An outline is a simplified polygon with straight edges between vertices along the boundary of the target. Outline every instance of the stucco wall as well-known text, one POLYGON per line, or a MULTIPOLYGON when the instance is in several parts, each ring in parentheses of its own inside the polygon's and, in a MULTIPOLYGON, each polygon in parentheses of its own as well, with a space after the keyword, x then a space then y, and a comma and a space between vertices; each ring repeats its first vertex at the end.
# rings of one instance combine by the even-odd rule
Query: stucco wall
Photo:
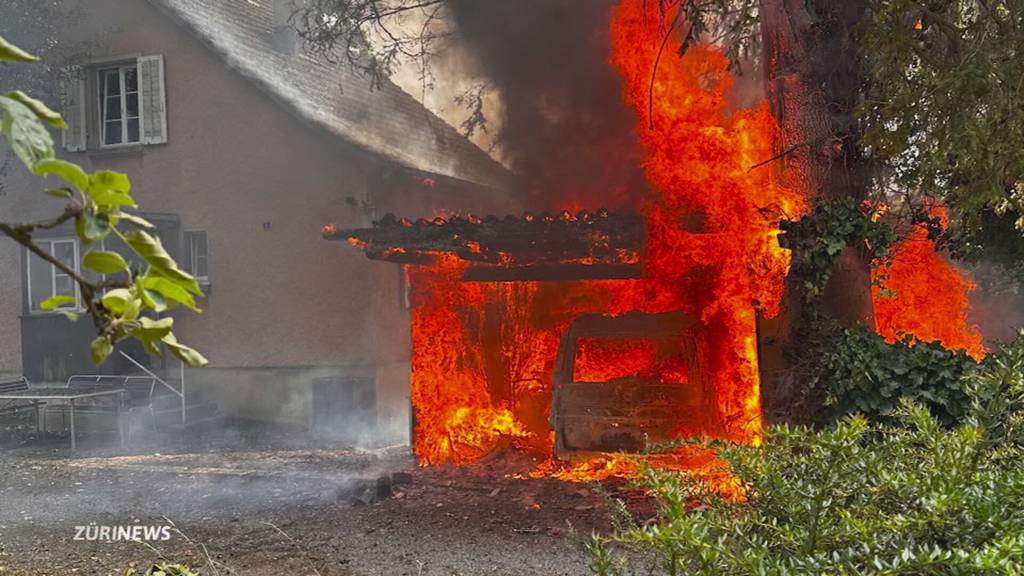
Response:
MULTIPOLYGON (((201 315, 175 314, 178 338, 207 354, 214 372, 187 379, 229 386, 237 380, 240 395, 256 403, 260 396, 248 382, 272 383, 279 368, 327 366, 360 371, 375 365, 383 422, 392 427, 406 426, 408 414, 408 314, 400 305, 398 266, 370 261, 348 245, 320 240, 319 228, 329 221, 343 227, 362 227, 389 210, 413 217, 433 214, 440 209, 483 213, 508 209, 504 196, 468 187, 429 185, 413 181, 367 186, 382 167, 378 161, 296 116, 224 65, 217 55, 144 0, 88 0, 86 13, 105 17, 81 22, 75 32, 83 40, 100 43, 90 57, 160 53, 165 59, 169 143, 114 153, 95 150, 67 155, 90 169, 106 168, 128 173, 132 180, 134 195, 144 210, 179 214, 182 228, 208 231, 211 285, 201 315), (264 368, 267 379, 252 375, 264 368)), ((0 370, 17 371, 19 354, 16 315, 21 312, 22 301, 18 250, 0 242, 0 370)), ((35 218, 49 214, 57 205, 28 183, 0 199, 0 212, 35 218)), ((309 416, 283 409, 275 418, 298 422, 309 416)), ((267 406, 284 406, 277 394, 266 394, 267 406)), ((288 378, 302 396, 300 377, 288 378)))

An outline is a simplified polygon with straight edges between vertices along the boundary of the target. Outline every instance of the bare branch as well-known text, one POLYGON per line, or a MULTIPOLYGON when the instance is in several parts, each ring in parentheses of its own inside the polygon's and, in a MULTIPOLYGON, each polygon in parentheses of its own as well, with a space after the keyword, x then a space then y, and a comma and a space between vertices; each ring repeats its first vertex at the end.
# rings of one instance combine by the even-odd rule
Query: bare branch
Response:
POLYGON ((440 13, 448 0, 313 0, 292 15, 291 21, 305 42, 307 50, 332 62, 343 56, 350 67, 369 77, 373 87, 379 88, 386 77, 391 75, 398 66, 407 62, 416 62, 420 68, 420 76, 424 83, 429 76, 429 59, 433 54, 433 45, 449 35, 446 31, 438 28, 437 23, 442 20, 440 13), (420 16, 424 20, 421 26, 412 27, 405 18, 409 16, 420 16))

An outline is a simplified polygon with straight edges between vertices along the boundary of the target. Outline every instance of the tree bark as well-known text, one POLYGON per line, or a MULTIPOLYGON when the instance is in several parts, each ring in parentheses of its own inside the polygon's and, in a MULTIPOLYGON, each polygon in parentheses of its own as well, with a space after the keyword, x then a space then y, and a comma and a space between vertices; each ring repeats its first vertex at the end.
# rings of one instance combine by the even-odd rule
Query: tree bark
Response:
MULTIPOLYGON (((867 197, 873 168, 860 150, 860 131, 853 115, 868 78, 855 30, 867 11, 867 0, 760 0, 760 9, 767 96, 780 127, 777 150, 786 154, 772 165, 782 185, 807 192, 808 196, 827 199, 850 198, 860 201, 867 197)), ((796 281, 787 286, 786 300, 781 318, 761 323, 762 395, 766 423, 812 423, 820 403, 795 367, 805 364, 810 346, 800 340, 813 333, 810 310, 802 309, 796 281)), ((846 326, 862 325, 874 329, 870 265, 861 246, 844 249, 822 296, 821 312, 846 326)))
MULTIPOLYGON (((831 199, 851 197, 859 201, 867 198, 873 168, 860 151, 861 132, 853 114, 867 83, 867 74, 855 30, 866 14, 866 0, 762 0, 760 5, 768 97, 780 126, 779 150, 792 150, 780 160, 779 176, 784 185, 807 191, 812 196, 831 199)), ((824 311, 844 324, 874 326, 870 267, 860 247, 851 247, 842 253, 823 297, 824 311)))

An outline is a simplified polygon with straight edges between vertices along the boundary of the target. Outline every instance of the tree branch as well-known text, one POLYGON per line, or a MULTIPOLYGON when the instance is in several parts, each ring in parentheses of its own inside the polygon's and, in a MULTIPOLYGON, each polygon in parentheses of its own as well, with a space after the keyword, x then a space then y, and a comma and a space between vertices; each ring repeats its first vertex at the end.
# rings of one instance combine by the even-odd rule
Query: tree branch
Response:
POLYGON ((648 130, 653 129, 654 125, 653 111, 654 109, 654 88, 657 72, 663 52, 671 36, 679 22, 684 9, 680 6, 663 37, 652 68, 648 94, 648 130))
POLYGON ((76 203, 69 203, 65 208, 63 213, 59 216, 53 219, 31 223, 23 223, 17 224, 0 222, 0 226, 10 229, 12 233, 4 232, 13 238, 13 234, 18 233, 25 234, 30 236, 35 230, 47 230, 55 228, 81 214, 82 208, 76 203))
POLYGON ((73 279, 79 286, 82 299, 97 328, 103 333, 110 324, 95 301, 96 291, 109 287, 129 285, 122 282, 105 282, 99 285, 90 281, 73 268, 43 249, 32 240, 32 233, 36 230, 46 230, 55 228, 81 214, 82 209, 79 205, 72 203, 66 206, 64 212, 59 216, 51 220, 32 223, 16 224, 0 222, 0 233, 9 237, 32 253, 73 279))

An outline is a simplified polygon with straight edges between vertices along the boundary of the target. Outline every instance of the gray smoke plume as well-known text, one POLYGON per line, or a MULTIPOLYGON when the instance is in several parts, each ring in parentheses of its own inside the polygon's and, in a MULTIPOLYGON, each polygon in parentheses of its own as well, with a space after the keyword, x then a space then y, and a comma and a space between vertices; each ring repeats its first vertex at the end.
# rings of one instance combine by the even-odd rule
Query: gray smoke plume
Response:
POLYGON ((499 92, 504 103, 499 141, 503 157, 520 176, 530 196, 528 202, 532 209, 586 208, 634 206, 647 188, 640 166, 640 154, 636 139, 634 114, 624 102, 621 80, 609 62, 609 22, 614 0, 518 0, 514 2, 481 2, 477 0, 452 0, 450 6, 460 40, 475 56, 493 88, 499 92))

